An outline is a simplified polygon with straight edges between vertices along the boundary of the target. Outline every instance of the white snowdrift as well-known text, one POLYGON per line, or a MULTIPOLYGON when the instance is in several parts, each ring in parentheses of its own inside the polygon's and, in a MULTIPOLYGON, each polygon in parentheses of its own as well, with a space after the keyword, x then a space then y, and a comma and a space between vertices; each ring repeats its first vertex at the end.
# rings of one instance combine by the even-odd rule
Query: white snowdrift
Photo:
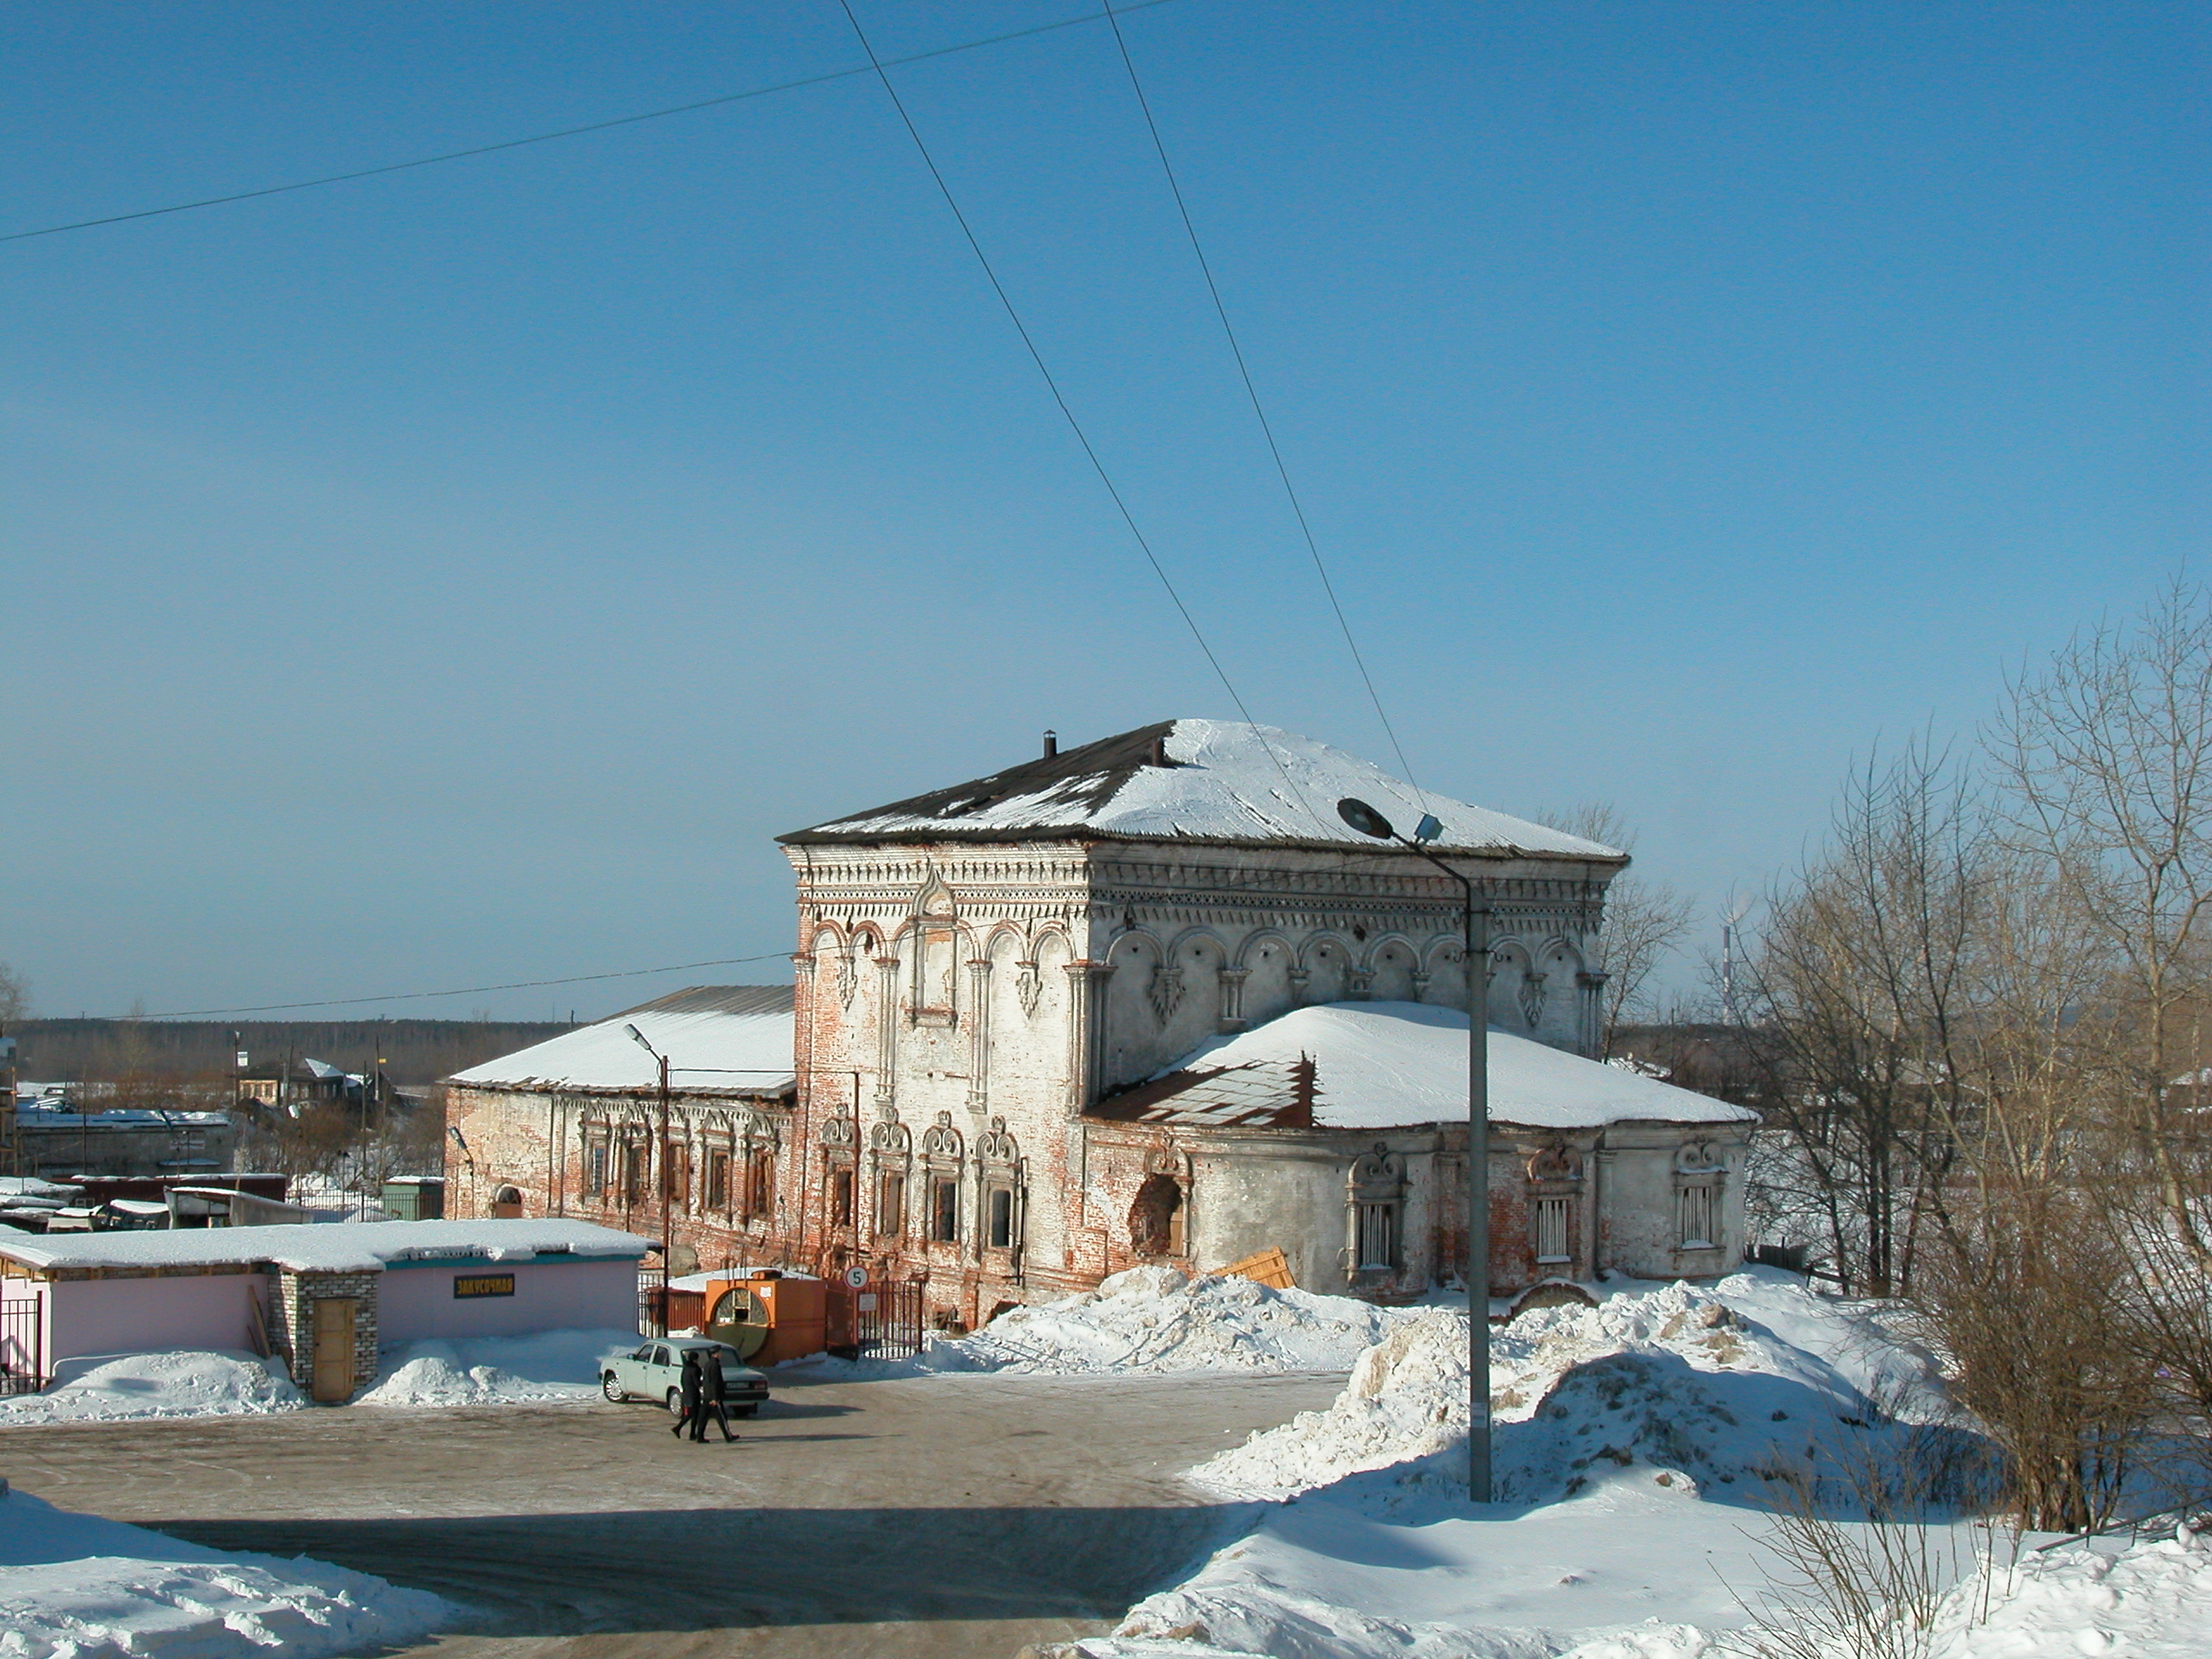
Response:
POLYGON ((1974 1580, 1954 1590, 1938 1615, 1929 1659, 2080 1659, 2080 1656, 2123 1652, 2133 1659, 2204 1659, 2212 1655, 2212 1547, 2184 1528, 2170 1538, 2138 1541, 2124 1548, 2083 1545, 2027 1554, 2017 1567, 1984 1571, 1993 1585, 1974 1580))
POLYGON ((356 1405, 428 1408, 570 1402, 598 1398, 602 1359, 634 1350, 639 1340, 636 1333, 616 1329, 578 1329, 506 1338, 427 1340, 386 1350, 377 1382, 357 1399, 356 1405))
MULTIPOLYGON (((1874 1328, 1778 1275, 1743 1273, 1713 1287, 1640 1285, 1608 1295, 1595 1309, 1574 1306, 1531 1310, 1491 1335, 1496 1488, 1501 1500, 1552 1501, 1634 1466, 1658 1484, 1693 1492, 1702 1484, 1757 1485, 1767 1471, 1802 1465, 1808 1447, 1832 1439, 1839 1421, 1891 1416, 1928 1421, 1942 1415, 1941 1393, 1927 1356, 1885 1343, 1874 1328)), ((1198 1482, 1242 1496, 1281 1497, 1327 1484, 1352 1473, 1408 1464, 1465 1444, 1467 1422, 1467 1321, 1458 1311, 1429 1307, 1410 1316, 1360 1360, 1344 1392, 1331 1407, 1259 1434, 1192 1472, 1198 1482)), ((1408 1488, 1427 1484, 1427 1465, 1413 1466, 1401 1478, 1408 1488)))
MULTIPOLYGON (((1147 1266, 1107 1277, 1094 1292, 1007 1312, 968 1338, 934 1338, 920 1357, 908 1361, 863 1362, 855 1370, 870 1376, 969 1372, 1057 1375, 1344 1372, 1404 1314, 1348 1298, 1273 1288, 1238 1277, 1186 1274, 1169 1266, 1147 1266)), ((814 1360, 799 1364, 837 1367, 839 1362, 814 1360)))
POLYGON ((43 1394, 0 1398, 0 1425, 264 1414, 300 1409, 307 1403, 283 1372, 282 1362, 266 1362, 245 1351, 161 1351, 123 1356, 91 1367, 81 1375, 43 1394))
MULTIPOLYGON (((1295 1659, 1691 1659, 1753 1618, 1734 1593, 1764 1586, 1764 1474, 1803 1467, 1808 1448, 1903 1434, 1902 1420, 1939 1421, 1942 1400, 1928 1357, 1891 1342, 1861 1314, 1809 1294, 1786 1275, 1754 1270, 1709 1287, 1632 1285, 1608 1293, 1599 1306, 1538 1309, 1492 1332, 1495 1478, 1504 1502, 1472 1507, 1465 1501, 1467 1322, 1458 1310, 1429 1307, 1401 1318, 1359 1363, 1336 1403, 1251 1439, 1190 1472, 1194 1482, 1235 1497, 1281 1498, 1254 1532, 1217 1554, 1182 1584, 1138 1604, 1112 1637, 1086 1639, 1062 1651, 1103 1659, 1264 1655, 1295 1659)), ((1962 1527, 1957 1559, 1969 1562, 1986 1535, 1962 1527)), ((1995 1648, 1964 1648, 1942 1659, 1999 1659, 1995 1648)))
POLYGON ((257 1554, 226 1554, 123 1523, 59 1510, 38 1499, 16 1491, 0 1496, 0 1659, 315 1659, 377 1647, 410 1644, 459 1619, 462 1610, 439 1597, 302 1557, 289 1561, 257 1554))

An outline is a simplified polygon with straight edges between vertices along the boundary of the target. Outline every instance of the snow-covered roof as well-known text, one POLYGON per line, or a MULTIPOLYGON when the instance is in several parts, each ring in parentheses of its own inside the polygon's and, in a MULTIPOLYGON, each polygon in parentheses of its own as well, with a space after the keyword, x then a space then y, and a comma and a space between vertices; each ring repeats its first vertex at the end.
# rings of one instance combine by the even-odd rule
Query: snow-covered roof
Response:
MULTIPOLYGON (((1465 1118, 1468 1018, 1459 1011, 1423 1004, 1376 1001, 1318 1005, 1295 1009, 1250 1031, 1212 1039, 1148 1084, 1100 1104, 1097 1115, 1129 1121, 1179 1121, 1223 1127, 1288 1127, 1304 1122, 1307 1081, 1300 1073, 1310 1063, 1311 1122, 1318 1128, 1377 1128, 1465 1118)), ((1711 1123, 1757 1122, 1751 1110, 1494 1028, 1488 1032, 1490 1120, 1535 1128, 1592 1128, 1623 1122, 1711 1123)))
POLYGON ((1340 798, 1357 798, 1380 810, 1402 833, 1410 834, 1425 813, 1440 820, 1438 849, 1624 862, 1626 855, 1608 847, 1510 816, 1415 789, 1362 759, 1313 740, 1268 726, 1181 718, 1013 766, 997 774, 785 835, 785 843, 956 839, 995 841, 1081 836, 1382 848, 1345 826, 1336 811, 1340 798))
POLYGON ((792 986, 696 987, 456 1073, 449 1081, 458 1084, 543 1090, 645 1092, 658 1090, 658 1075, 654 1061, 625 1029, 633 1023, 655 1049, 670 1058, 671 1090, 691 1094, 758 1095, 779 1093, 793 1085, 794 1025, 792 986))
POLYGON ((406 1261, 473 1257, 498 1262, 527 1261, 542 1255, 636 1259, 645 1255, 650 1242, 634 1235, 581 1221, 544 1218, 297 1224, 10 1236, 0 1232, 0 1255, 35 1268, 154 1268, 273 1264, 302 1272, 372 1272, 406 1261))

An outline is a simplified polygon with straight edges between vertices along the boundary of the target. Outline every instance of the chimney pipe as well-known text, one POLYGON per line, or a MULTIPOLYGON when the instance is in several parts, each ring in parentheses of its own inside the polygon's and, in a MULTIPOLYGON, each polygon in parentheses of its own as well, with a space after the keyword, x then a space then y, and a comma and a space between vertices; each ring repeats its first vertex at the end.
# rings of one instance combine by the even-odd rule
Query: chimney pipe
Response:
POLYGON ((1147 763, 1155 766, 1166 767, 1169 763, 1164 736, 1153 738, 1147 763))
POLYGON ((1043 734, 1043 758, 1054 758, 1058 752, 1057 732, 1051 728, 1046 728, 1043 734))

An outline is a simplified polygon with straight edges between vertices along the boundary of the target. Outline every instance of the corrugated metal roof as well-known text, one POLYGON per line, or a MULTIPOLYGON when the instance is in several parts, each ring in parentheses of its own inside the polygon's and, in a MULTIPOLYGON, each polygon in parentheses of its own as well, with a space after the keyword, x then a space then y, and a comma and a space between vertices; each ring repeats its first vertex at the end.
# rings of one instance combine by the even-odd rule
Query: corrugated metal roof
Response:
POLYGON ((699 986, 676 991, 608 1017, 620 1020, 645 1011, 679 1014, 718 1012, 739 1015, 789 1014, 795 1008, 795 987, 790 984, 764 985, 699 986))

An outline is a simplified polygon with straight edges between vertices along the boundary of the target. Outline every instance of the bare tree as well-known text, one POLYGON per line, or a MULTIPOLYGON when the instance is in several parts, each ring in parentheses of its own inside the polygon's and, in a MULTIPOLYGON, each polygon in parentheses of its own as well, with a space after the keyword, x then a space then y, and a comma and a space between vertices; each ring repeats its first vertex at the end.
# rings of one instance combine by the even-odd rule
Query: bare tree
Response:
POLYGON ((2197 1091, 2175 1090, 2182 1069, 2202 1069, 2200 1011, 2207 986, 2207 906, 2212 906, 2212 606, 2202 587, 2175 579, 2133 620, 2091 628, 2013 684, 1987 745, 2008 785, 2007 829, 2022 850, 2044 861, 2073 905, 2087 947, 2109 963, 2113 982, 2075 1044, 2101 1040, 2100 1070, 2122 1087, 2136 1154, 2155 1178, 2168 1226, 2202 1273, 2212 1273, 2212 1251, 2202 1207, 2207 1195, 2174 1151, 2190 1128, 2197 1091))
POLYGON ((1872 758, 1847 780, 1827 843, 1772 892, 1744 969, 1748 1007, 1767 1038, 1755 1051, 1769 1073, 1761 1103, 1826 1212, 1836 1271, 1848 1287, 1885 1296, 1909 1281, 1922 1217, 1940 1205, 1966 1103, 1967 1065, 1960 1049, 1979 965, 1978 922, 1989 904, 1991 847, 1978 797, 1948 755, 1916 742, 1885 766, 1872 758))
MULTIPOLYGON (((1694 906, 1669 884, 1643 877, 1631 870, 1616 877, 1608 890, 1598 946, 1599 961, 1607 976, 1601 994, 1600 1058, 1611 1057, 1619 1028, 1657 1014, 1653 976, 1689 929, 1694 906)), ((1610 802, 1592 800, 1560 811, 1540 814, 1541 821, 1570 834, 1630 852, 1636 838, 1619 810, 1610 802)))
POLYGON ((29 982, 27 977, 4 962, 0 962, 0 1027, 30 1017, 29 982))

